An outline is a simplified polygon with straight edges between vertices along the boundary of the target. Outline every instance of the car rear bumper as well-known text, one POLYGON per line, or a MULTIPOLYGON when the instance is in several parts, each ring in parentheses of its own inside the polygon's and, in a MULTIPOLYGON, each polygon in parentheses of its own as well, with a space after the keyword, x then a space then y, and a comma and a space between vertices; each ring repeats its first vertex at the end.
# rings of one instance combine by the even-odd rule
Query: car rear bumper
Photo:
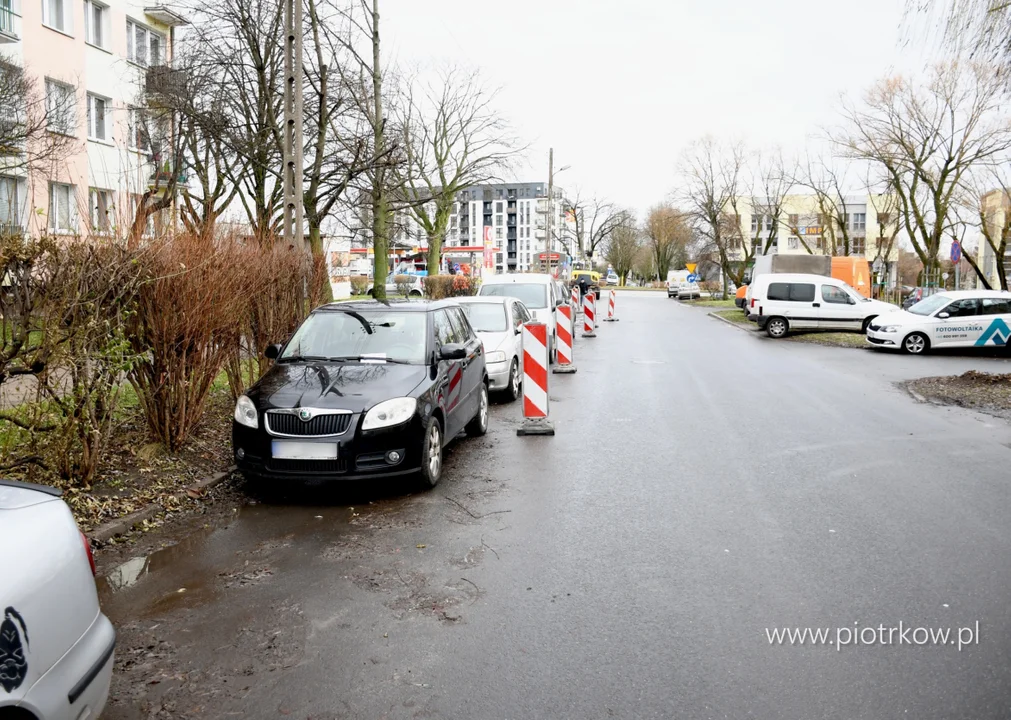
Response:
POLYGON ((394 427, 368 431, 359 431, 357 417, 346 434, 333 438, 320 437, 278 438, 268 435, 262 426, 255 430, 233 422, 233 455, 237 468, 245 474, 272 480, 349 481, 390 478, 417 473, 421 468, 423 429, 421 417, 416 414, 409 422, 394 427), (337 443, 337 458, 330 460, 293 460, 272 458, 273 440, 291 440, 318 443, 337 443), (393 450, 399 455, 399 460, 391 461, 389 454, 393 450))
POLYGON ((95 719, 102 713, 108 698, 113 666, 113 660, 116 635, 112 623, 100 612, 92 625, 67 653, 34 684, 21 701, 20 706, 45 720, 78 720, 82 718, 95 719))

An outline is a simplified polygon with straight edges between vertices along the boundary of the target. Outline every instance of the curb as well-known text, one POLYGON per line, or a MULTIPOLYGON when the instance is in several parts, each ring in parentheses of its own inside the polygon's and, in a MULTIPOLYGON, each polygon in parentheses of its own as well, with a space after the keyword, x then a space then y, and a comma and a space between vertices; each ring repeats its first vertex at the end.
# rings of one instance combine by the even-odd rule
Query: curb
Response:
POLYGON ((924 404, 934 404, 921 394, 915 390, 910 387, 905 383, 903 383, 902 386, 911 397, 918 402, 924 404))
MULTIPOLYGON (((164 509, 159 503, 151 503, 143 509, 99 526, 87 534, 92 542, 103 544, 115 537, 125 534, 138 525, 152 518, 164 509)), ((224 471, 217 473, 188 487, 176 494, 179 498, 187 495, 187 491, 197 491, 210 489, 222 483, 236 471, 236 466, 232 465, 224 471)))
POLYGON ((714 312, 708 312, 707 315, 731 326, 743 331, 748 332, 752 332, 752 328, 734 322, 723 317, 719 315, 714 312))

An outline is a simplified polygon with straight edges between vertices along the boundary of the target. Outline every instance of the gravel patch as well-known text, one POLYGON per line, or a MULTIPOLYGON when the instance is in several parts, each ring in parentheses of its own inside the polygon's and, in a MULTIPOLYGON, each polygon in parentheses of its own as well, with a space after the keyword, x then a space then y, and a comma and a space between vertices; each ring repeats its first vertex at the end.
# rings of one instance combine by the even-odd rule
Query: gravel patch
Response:
POLYGON ((969 371, 961 375, 930 377, 909 381, 904 386, 932 402, 945 405, 952 405, 984 412, 1006 420, 1011 421, 1011 374, 995 374, 969 371))

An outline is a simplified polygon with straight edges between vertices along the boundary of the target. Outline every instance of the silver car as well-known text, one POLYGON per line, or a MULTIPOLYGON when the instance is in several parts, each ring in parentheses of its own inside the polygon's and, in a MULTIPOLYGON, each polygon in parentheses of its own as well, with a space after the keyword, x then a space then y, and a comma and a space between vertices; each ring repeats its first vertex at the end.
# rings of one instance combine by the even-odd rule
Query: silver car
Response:
POLYGON ((0 523, 6 544, 0 599, 0 716, 36 720, 75 720, 99 717, 107 700, 112 672, 116 631, 100 610, 94 577, 94 563, 88 539, 80 532, 69 509, 53 488, 0 480, 0 523))
POLYGON ((457 297, 474 330, 484 345, 490 390, 502 392, 507 399, 516 400, 521 394, 523 369, 522 326, 534 317, 522 302, 512 297, 478 297, 457 297))

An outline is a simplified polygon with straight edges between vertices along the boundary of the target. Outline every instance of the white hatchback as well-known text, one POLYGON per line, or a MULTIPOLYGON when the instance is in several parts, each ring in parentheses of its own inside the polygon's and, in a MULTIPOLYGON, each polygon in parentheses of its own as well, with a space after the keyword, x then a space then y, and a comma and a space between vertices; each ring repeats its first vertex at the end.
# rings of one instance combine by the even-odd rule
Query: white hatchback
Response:
POLYGON ((3 576, 0 589, 0 717, 29 718, 36 720, 76 720, 99 717, 107 700, 112 672, 115 632, 109 620, 100 611, 94 577, 94 563, 87 538, 79 530, 69 509, 53 488, 0 480, 0 527, 4 530, 5 545, 3 576))
POLYGON ((875 347, 904 351, 911 354, 921 354, 933 348, 977 347, 1007 347, 1011 336, 1011 292, 979 290, 975 291, 946 291, 932 295, 904 310, 880 316, 868 327, 866 335, 868 342, 875 347))
POLYGON ((502 391, 511 400, 516 400, 521 393, 523 365, 522 326, 533 317, 521 301, 511 297, 490 297, 460 297, 455 299, 462 307, 471 325, 484 346, 490 391, 502 391))
POLYGON ((570 298, 560 290, 553 277, 547 274, 526 273, 518 274, 493 275, 485 277, 477 294, 478 297, 514 297, 521 301, 538 322, 544 323, 547 327, 549 354, 549 362, 553 363, 556 355, 556 341, 555 310, 558 305, 569 302, 570 298))

